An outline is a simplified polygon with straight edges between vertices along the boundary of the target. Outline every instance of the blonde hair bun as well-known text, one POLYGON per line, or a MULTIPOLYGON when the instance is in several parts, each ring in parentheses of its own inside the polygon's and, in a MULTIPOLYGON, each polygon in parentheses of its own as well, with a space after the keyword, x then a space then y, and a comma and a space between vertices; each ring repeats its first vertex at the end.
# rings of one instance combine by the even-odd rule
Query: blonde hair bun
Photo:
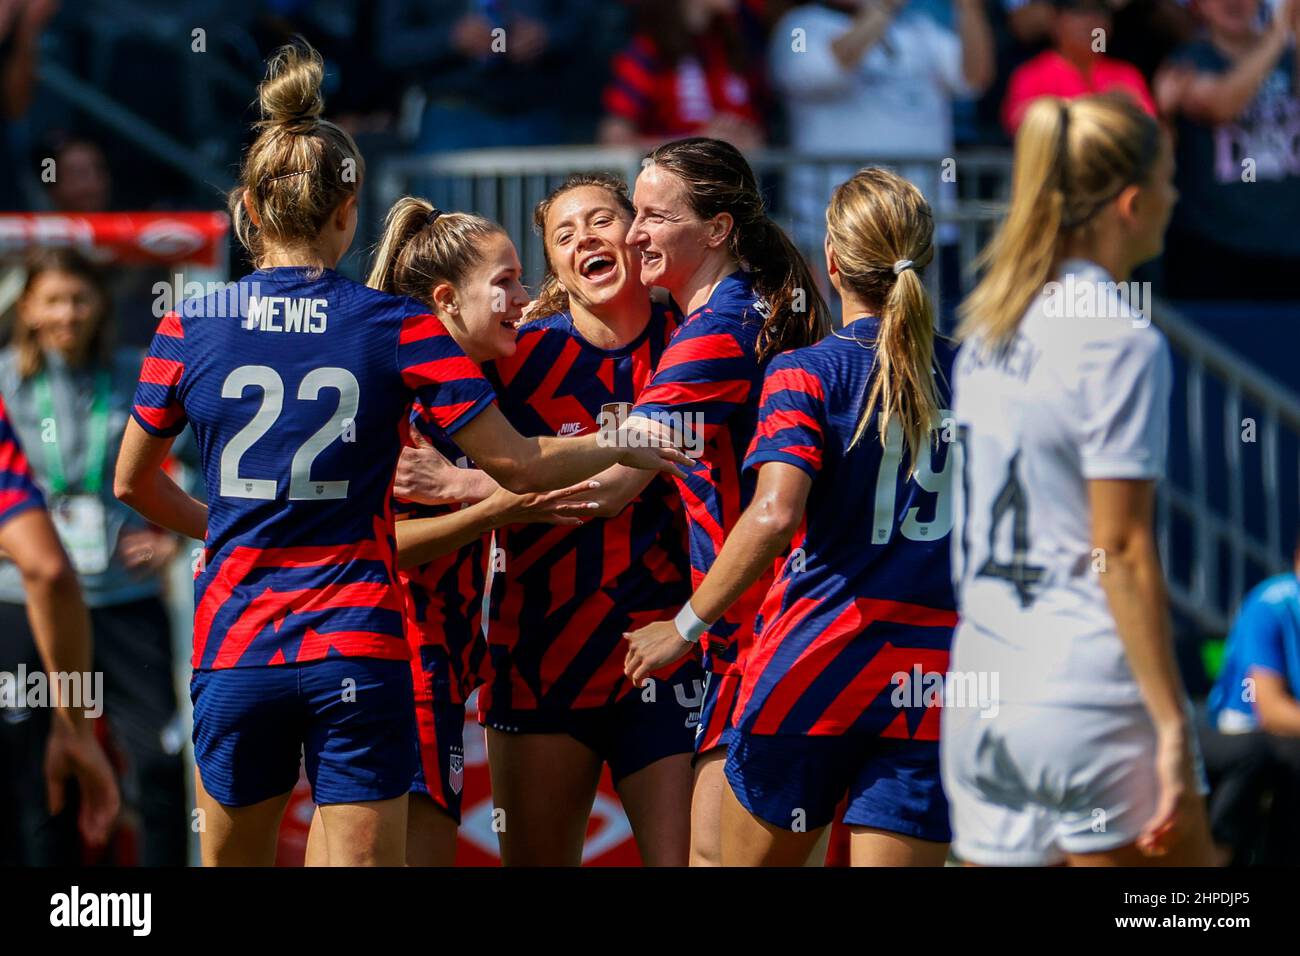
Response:
POLYGON ((264 124, 293 128, 297 131, 307 131, 319 121, 324 109, 324 101, 321 93, 324 71, 322 58, 315 49, 291 43, 278 49, 268 62, 266 77, 258 88, 259 102, 264 124))

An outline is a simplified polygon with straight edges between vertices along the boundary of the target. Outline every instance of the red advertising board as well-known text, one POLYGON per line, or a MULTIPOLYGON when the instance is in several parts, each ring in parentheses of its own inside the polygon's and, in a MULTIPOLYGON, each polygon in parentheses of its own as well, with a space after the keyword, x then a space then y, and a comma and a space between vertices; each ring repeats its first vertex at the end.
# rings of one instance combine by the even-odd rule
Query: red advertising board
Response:
POLYGON ((22 252, 31 247, 71 246, 98 260, 123 265, 150 265, 184 263, 207 267, 217 267, 224 262, 226 236, 231 223, 225 212, 132 212, 128 213, 58 213, 0 214, 0 256, 22 252))

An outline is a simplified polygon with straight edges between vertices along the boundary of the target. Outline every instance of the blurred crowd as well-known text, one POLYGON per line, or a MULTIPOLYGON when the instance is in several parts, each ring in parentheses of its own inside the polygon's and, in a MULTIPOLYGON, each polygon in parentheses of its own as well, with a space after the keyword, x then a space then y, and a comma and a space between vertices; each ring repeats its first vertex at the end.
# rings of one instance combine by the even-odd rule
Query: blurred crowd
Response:
MULTIPOLYGON (((60 103, 37 103, 35 77, 45 63, 69 72, 221 168, 229 168, 249 125, 248 78, 259 74, 262 55, 293 34, 307 37, 328 59, 327 111, 360 138, 366 155, 579 143, 651 144, 694 133, 726 138, 743 148, 786 147, 798 155, 821 158, 940 160, 965 147, 1007 147, 1027 103, 1037 96, 1120 90, 1167 119, 1176 136, 1181 201, 1171 230, 1165 292, 1178 299, 1295 299, 1289 269, 1300 257, 1300 88, 1297 84, 1296 35, 1300 4, 1293 0, 585 0, 203 0, 60 3, 56 0, 0 0, 0 144, 21 175, 0 178, 0 207, 86 210, 215 204, 218 190, 123 142, 98 118, 60 103), (42 163, 52 158, 63 175, 45 182, 42 163), (133 16, 154 27, 153 35, 130 28, 133 16)), ((795 185, 792 218, 819 219, 824 189, 795 185)))

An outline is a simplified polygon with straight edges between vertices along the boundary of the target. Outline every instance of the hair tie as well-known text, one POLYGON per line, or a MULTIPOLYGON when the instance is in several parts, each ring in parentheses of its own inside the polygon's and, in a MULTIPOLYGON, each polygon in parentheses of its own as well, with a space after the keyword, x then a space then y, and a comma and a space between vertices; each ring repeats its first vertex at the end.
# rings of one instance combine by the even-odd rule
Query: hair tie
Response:
POLYGON ((435 207, 430 210, 426 217, 425 226, 427 227, 432 225, 436 222, 438 218, 442 216, 443 212, 435 207))
POLYGON ((914 265, 913 260, 909 259, 900 259, 895 262, 892 268, 893 272, 896 276, 909 269, 912 269, 914 265))

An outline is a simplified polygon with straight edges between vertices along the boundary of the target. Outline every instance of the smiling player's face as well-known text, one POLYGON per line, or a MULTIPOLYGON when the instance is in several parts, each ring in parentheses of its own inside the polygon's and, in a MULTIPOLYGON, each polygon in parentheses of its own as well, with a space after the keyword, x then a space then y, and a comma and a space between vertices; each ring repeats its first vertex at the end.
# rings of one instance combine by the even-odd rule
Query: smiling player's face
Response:
POLYGON ((599 186, 583 186, 564 192, 553 202, 546 216, 545 239, 548 256, 557 278, 571 299, 589 308, 598 307, 632 294, 645 298, 646 290, 641 281, 641 258, 639 250, 626 243, 632 217, 615 199, 608 190, 599 186))
POLYGON ((634 195, 636 215, 626 241, 639 250, 642 258, 641 280, 647 287, 660 286, 679 298, 682 290, 704 263, 710 251, 707 244, 708 226, 690 207, 685 186, 677 176, 657 165, 651 164, 645 167, 637 178, 634 195))
POLYGON ((482 245, 482 259, 469 270, 455 288, 456 311, 440 315, 466 353, 473 360, 480 363, 510 356, 516 348, 517 333, 515 327, 530 299, 521 282, 522 269, 514 245, 507 235, 497 233, 482 245))

